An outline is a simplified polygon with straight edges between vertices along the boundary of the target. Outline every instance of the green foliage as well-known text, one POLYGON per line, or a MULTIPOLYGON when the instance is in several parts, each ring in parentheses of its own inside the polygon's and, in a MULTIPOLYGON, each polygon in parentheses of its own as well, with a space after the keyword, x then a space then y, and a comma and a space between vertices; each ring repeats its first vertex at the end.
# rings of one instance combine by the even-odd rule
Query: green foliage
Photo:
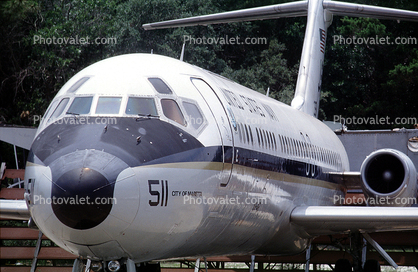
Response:
MULTIPOLYGON (((417 117, 416 107, 410 102, 416 99, 414 90, 417 83, 416 70, 414 64, 418 61, 415 48, 416 44, 397 44, 397 38, 417 37, 417 28, 411 28, 415 23, 394 23, 365 18, 343 18, 332 25, 328 33, 328 46, 324 71, 322 102, 322 118, 332 120, 334 115, 340 115, 344 117, 388 117, 392 122, 397 118, 417 117), (333 42, 335 36, 345 38, 363 38, 363 44, 333 42), (368 38, 369 43, 364 42, 368 38)), ((398 125, 391 123, 371 126, 363 124, 349 125, 349 129, 384 129, 402 126, 412 128, 413 124, 398 125)))
MULTIPOLYGON (((270 87, 272 97, 289 103, 293 95, 307 18, 293 18, 147 31, 140 27, 145 23, 266 5, 289 1, 257 0, 239 1, 223 0, 219 1, 181 0, 35 0, 7 0, 0 3, 0 29, 2 37, 0 41, 0 122, 31 125, 30 118, 21 118, 22 111, 29 111, 30 115, 43 114, 53 97, 66 81, 83 68, 99 60, 112 56, 129 53, 155 53, 178 58, 186 37, 196 38, 209 37, 221 38, 238 36, 242 39, 249 37, 267 38, 268 43, 255 45, 197 44, 186 42, 185 61, 235 80, 244 85, 263 93, 270 87), (91 43, 47 43, 54 39, 73 39, 88 38, 91 43), (93 41, 97 38, 113 38, 110 42, 97 44, 93 41)), ((417 57, 416 45, 398 44, 333 44, 333 36, 370 38, 375 37, 388 37, 392 42, 397 37, 418 37, 417 23, 385 21, 361 18, 335 18, 328 32, 325 67, 322 90, 321 113, 322 118, 332 120, 333 115, 352 116, 374 116, 407 117, 416 116, 415 96, 417 81, 417 57)), ((418 10, 418 2, 410 0, 395 1, 381 0, 377 1, 359 0, 361 3, 418 10)), ((349 128, 379 128, 358 126, 349 128)))
POLYGON ((248 87, 259 92, 264 93, 266 92, 268 87, 270 87, 270 96, 286 103, 290 104, 293 94, 295 85, 294 84, 296 80, 296 68, 290 70, 287 66, 287 62, 283 57, 283 53, 286 49, 284 44, 280 44, 275 40, 271 40, 268 49, 261 51, 260 60, 250 67, 234 70, 229 67, 224 71, 223 75, 248 87))

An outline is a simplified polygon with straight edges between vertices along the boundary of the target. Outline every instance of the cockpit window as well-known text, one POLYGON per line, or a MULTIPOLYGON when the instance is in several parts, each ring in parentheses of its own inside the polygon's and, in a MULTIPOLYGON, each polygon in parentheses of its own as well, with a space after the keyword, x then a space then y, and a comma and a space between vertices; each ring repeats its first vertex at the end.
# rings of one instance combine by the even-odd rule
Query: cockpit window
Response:
POLYGON ((157 116, 157 111, 155 103, 153 98, 135 97, 129 97, 125 113, 131 115, 146 115, 157 116))
POLYGON ((75 97, 70 107, 67 112, 69 114, 88 114, 90 111, 90 109, 93 97, 92 96, 88 96, 88 97, 75 97))
POLYGON ((189 102, 183 101, 183 106, 186 112, 186 119, 191 126, 195 129, 198 129, 204 122, 204 118, 199 109, 195 104, 189 102))
POLYGON ((186 123, 183 115, 178 105, 175 100, 169 99, 161 99, 161 104, 163 111, 164 115, 168 118, 186 127, 186 123))
MULTIPOLYGON (((51 114, 51 113, 55 108, 58 102, 56 99, 55 101, 53 101, 51 105, 48 108, 45 114, 44 115, 45 118, 48 118, 49 121, 49 114, 51 114)), ((41 125, 43 122, 45 121, 42 121, 47 119, 43 119, 41 122, 41 125)))
POLYGON ((98 114, 118 114, 119 112, 122 98, 120 97, 99 97, 98 102, 95 113, 98 114))
POLYGON ((67 93, 75 93, 86 81, 90 79, 90 77, 83 77, 80 79, 70 87, 67 91, 67 93))
POLYGON ((147 78, 154 87, 157 92, 163 94, 172 94, 172 92, 171 90, 164 81, 159 78, 147 78))
POLYGON ((58 106, 57 106, 49 119, 50 120, 56 118, 61 115, 63 111, 67 105, 69 100, 69 98, 64 98, 59 102, 58 106))

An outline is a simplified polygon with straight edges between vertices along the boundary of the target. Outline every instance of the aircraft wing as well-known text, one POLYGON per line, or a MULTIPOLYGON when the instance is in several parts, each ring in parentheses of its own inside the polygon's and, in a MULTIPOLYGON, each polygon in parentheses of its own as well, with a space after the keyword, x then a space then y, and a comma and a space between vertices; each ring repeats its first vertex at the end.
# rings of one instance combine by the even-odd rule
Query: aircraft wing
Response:
POLYGON ((7 200, 1 199, 0 202, 0 219, 19 220, 29 220, 30 218, 30 214, 25 200, 7 200))
POLYGON ((17 146, 28 150, 30 149, 31 145, 36 133, 37 129, 37 128, 26 127, 6 126, 0 126, 0 141, 3 141, 17 146))
POLYGON ((300 2, 295 2, 273 5, 262 7, 252 8, 234 11, 192 17, 167 21, 145 24, 142 26, 146 30, 178 27, 198 25, 202 25, 222 23, 248 21, 270 19, 288 17, 306 16, 308 8, 308 1, 298 1, 300 2))
POLYGON ((376 207, 354 206, 301 206, 295 208, 291 214, 290 221, 295 225, 300 227, 310 236, 326 235, 354 231, 366 232, 406 230, 414 230, 418 229, 418 207, 376 207))

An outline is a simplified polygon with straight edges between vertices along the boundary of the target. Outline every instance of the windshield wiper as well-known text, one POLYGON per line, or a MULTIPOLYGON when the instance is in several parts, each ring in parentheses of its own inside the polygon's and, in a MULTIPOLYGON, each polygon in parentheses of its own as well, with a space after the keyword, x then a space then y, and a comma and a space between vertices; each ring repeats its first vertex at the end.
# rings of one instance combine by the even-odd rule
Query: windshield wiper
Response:
POLYGON ((137 121, 141 119, 145 119, 143 118, 150 119, 155 118, 159 119, 161 117, 158 115, 146 114, 138 113, 138 116, 140 117, 136 118, 136 122, 137 121))
POLYGON ((70 114, 75 116, 79 116, 79 113, 76 113, 67 111, 66 114, 70 114))

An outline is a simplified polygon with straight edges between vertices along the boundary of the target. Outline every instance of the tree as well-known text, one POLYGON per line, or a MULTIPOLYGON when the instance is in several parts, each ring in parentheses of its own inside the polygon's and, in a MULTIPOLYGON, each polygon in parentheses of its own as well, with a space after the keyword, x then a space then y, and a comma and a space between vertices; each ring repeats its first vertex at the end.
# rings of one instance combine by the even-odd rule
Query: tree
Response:
MULTIPOLYGON (((411 45, 397 44, 396 40, 414 32, 410 27, 403 27, 412 23, 401 23, 396 25, 392 22, 383 22, 375 19, 363 18, 343 18, 331 27, 328 36, 328 48, 326 53, 323 86, 322 117, 332 121, 335 115, 341 115, 347 117, 388 117, 393 121, 398 117, 416 116, 416 113, 405 108, 406 101, 413 101, 416 97, 412 95, 413 91, 400 92, 401 88, 396 85, 398 74, 409 70, 408 77, 410 90, 417 82, 413 75, 414 68, 413 64, 416 60, 416 55, 412 54, 411 45), (401 69, 409 63, 413 63, 409 69, 401 69), (358 43, 353 44, 356 38, 358 43)), ((391 122, 387 124, 376 125, 364 124, 351 124, 350 129, 392 128, 391 127, 399 126, 391 122)), ((414 125, 409 123, 410 128, 414 125)))
POLYGON ((253 66, 236 70, 229 67, 224 71, 223 75, 248 87, 259 92, 264 93, 270 88, 270 96, 285 103, 291 104, 290 103, 294 93, 296 79, 297 69, 296 67, 290 68, 287 65, 287 61, 283 57, 283 52, 286 51, 284 44, 279 44, 277 40, 271 40, 268 49, 262 51, 259 60, 253 66))
MULTIPOLYGON (((186 38, 222 38, 239 36, 242 40, 247 37, 266 38, 268 42, 256 45, 206 44, 186 43, 185 61, 236 80, 240 83, 263 93, 270 87, 272 97, 289 103, 293 95, 307 18, 293 18, 179 28, 151 31, 142 30, 141 25, 145 23, 266 5, 277 3, 272 0, 251 0, 239 2, 228 0, 215 1, 157 0, 87 0, 83 1, 67 0, 46 0, 32 1, 8 0, 0 3, 0 18, 2 39, 0 43, 1 54, 0 71, 0 122, 30 125, 30 120, 25 115, 42 114, 54 96, 67 80, 80 70, 97 61, 112 56, 129 53, 155 53, 178 58, 186 38), (91 43, 67 43, 63 38, 89 38, 91 43), (96 44, 94 38, 114 38, 113 42, 96 44)), ((417 78, 416 70, 417 56, 414 44, 361 45, 333 43, 333 36, 369 38, 387 36, 393 41, 398 37, 418 37, 417 23, 385 21, 371 19, 334 17, 334 21, 329 29, 326 50, 320 117, 331 120, 333 115, 356 116, 372 116, 376 114, 393 118, 401 116, 415 116, 415 106, 417 78)), ((395 1, 381 0, 377 2, 369 0, 358 0, 362 3, 418 10, 417 2, 410 0, 395 1)))

